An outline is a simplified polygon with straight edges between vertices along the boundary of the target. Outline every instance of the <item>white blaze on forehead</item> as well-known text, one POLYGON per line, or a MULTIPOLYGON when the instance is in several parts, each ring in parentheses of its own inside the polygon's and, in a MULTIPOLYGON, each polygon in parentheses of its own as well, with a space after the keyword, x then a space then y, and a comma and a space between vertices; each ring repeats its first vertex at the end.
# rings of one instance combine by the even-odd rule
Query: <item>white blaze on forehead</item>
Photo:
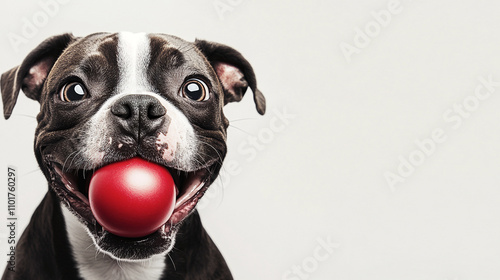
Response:
POLYGON ((150 56, 150 41, 145 33, 139 33, 121 32, 118 36, 118 56, 119 78, 119 82, 117 88, 117 93, 123 93, 127 92, 132 93, 150 91, 150 87, 148 84, 147 74, 146 74, 150 56))

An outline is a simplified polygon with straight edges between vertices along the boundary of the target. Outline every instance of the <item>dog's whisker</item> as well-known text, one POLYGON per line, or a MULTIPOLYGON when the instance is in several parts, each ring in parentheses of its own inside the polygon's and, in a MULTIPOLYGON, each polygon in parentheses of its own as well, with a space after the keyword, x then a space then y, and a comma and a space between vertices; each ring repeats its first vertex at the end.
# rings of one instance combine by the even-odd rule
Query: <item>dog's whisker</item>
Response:
POLYGON ((217 154, 218 158, 220 161, 220 163, 222 163, 223 159, 221 155, 217 149, 212 145, 206 142, 202 141, 199 142, 203 144, 204 144, 213 149, 217 154))
POLYGON ((100 251, 99 250, 95 250, 94 259, 94 260, 98 260, 97 259, 99 255, 102 255, 100 251))
MULTIPOLYGON (((198 155, 194 155, 196 156, 194 159, 193 157, 193 162, 194 160, 197 164, 198 163, 199 166, 203 166, 205 164, 200 160, 196 158, 197 157, 200 156, 198 155)), ((180 175, 180 171, 178 174, 180 175)))
POLYGON ((81 151, 77 150, 73 152, 68 155, 65 160, 62 167, 63 172, 65 172, 70 168, 69 166, 71 166, 73 162, 73 161, 80 152, 81 151), (68 169, 66 169, 66 165, 67 161, 73 156, 73 158, 69 163, 69 164, 68 169))
POLYGON ((252 120, 254 121, 257 119, 255 118, 243 118, 239 119, 229 120, 229 121, 230 127, 232 123, 242 121, 252 120))
MULTIPOLYGON (((85 151, 79 149, 69 155, 65 161, 66 164, 67 160, 71 158, 70 162, 69 163, 68 169, 72 167, 73 166, 78 166, 82 165, 85 166, 85 159, 79 156, 85 151), (76 159, 76 163, 75 161, 76 159)), ((63 164, 63 171, 65 170, 65 166, 63 164)))
POLYGON ((16 113, 11 115, 12 116, 19 116, 31 118, 36 120, 36 116, 34 116, 26 114, 20 114, 16 113))
POLYGON ((40 168, 36 168, 34 169, 29 171, 23 174, 20 175, 23 176, 24 176, 32 174, 36 172, 41 171, 41 170, 40 168))
POLYGON ((233 128, 248 135, 252 135, 251 133, 240 128, 236 126, 230 124, 229 127, 232 128, 233 128))
MULTIPOLYGON (((90 243, 89 246, 88 245, 85 249, 86 251, 92 248, 93 247, 95 247, 93 243, 90 243)), ((96 254, 98 253, 98 250, 95 250, 96 254)))
POLYGON ((120 270, 124 271, 124 269, 122 265, 122 260, 116 260, 116 262, 117 266, 121 269, 120 270))
POLYGON ((170 255, 171 254, 167 254, 167 255, 169 258, 172 264, 175 271, 176 271, 176 266, 174 261, 170 255))

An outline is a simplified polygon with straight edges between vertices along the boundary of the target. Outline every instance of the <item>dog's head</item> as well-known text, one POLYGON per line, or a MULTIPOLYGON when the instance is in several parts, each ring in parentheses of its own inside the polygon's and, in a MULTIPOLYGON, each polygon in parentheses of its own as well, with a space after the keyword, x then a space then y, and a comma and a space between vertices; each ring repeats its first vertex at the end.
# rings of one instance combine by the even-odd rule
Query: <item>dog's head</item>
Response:
POLYGON ((41 110, 37 117, 38 123, 35 136, 35 154, 42 170, 49 182, 49 187, 85 226, 97 246, 103 251, 118 259, 143 259, 168 251, 171 247, 180 224, 194 209, 198 201, 217 176, 226 153, 226 132, 228 122, 223 113, 223 106, 230 102, 240 101, 248 86, 252 89, 257 110, 262 115, 265 111, 265 99, 256 86, 256 80, 251 65, 239 52, 225 45, 199 40, 191 43, 170 35, 121 33, 115 34, 99 33, 80 38, 67 34, 48 38, 30 53, 20 65, 3 74, 1 78, 1 88, 5 119, 10 117, 21 89, 29 98, 39 101, 41 110), (178 191, 176 207, 168 222, 156 232, 143 238, 129 239, 116 236, 103 229, 93 216, 88 201, 88 184, 93 172, 102 166, 135 157, 140 157, 166 167, 174 177, 178 191))

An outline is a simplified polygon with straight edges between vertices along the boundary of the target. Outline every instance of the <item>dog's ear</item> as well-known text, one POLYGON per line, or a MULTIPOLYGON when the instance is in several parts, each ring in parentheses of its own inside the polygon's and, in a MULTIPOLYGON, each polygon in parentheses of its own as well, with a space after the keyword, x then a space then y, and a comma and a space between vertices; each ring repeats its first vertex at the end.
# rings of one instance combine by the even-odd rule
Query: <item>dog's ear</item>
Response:
POLYGON ((236 50, 228 46, 217 43, 201 40, 196 40, 195 44, 200 51, 204 54, 216 72, 224 89, 224 104, 231 102, 237 102, 242 99, 248 87, 250 87, 253 92, 257 111, 262 115, 265 113, 266 107, 266 100, 262 93, 257 88, 256 78, 252 67, 248 61, 236 50))
POLYGON ((0 82, 4 113, 5 120, 9 118, 16 103, 20 89, 24 92, 27 97, 39 101, 44 83, 51 69, 55 62, 64 50, 76 38, 69 34, 61 34, 63 35, 54 36, 47 39, 30 52, 20 65, 2 74, 0 82))

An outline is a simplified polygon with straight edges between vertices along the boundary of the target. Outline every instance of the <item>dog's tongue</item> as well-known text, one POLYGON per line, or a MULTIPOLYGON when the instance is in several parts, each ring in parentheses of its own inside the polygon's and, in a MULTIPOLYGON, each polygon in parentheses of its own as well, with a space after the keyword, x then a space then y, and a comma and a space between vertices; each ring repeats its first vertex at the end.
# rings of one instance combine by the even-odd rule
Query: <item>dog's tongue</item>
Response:
POLYGON ((174 181, 170 173, 163 167, 139 158, 133 158, 128 160, 114 163, 103 167, 97 170, 92 177, 89 188, 89 201, 92 212, 99 224, 109 232, 119 236, 132 238, 145 236, 154 232, 167 222, 175 208, 176 193, 174 181))

